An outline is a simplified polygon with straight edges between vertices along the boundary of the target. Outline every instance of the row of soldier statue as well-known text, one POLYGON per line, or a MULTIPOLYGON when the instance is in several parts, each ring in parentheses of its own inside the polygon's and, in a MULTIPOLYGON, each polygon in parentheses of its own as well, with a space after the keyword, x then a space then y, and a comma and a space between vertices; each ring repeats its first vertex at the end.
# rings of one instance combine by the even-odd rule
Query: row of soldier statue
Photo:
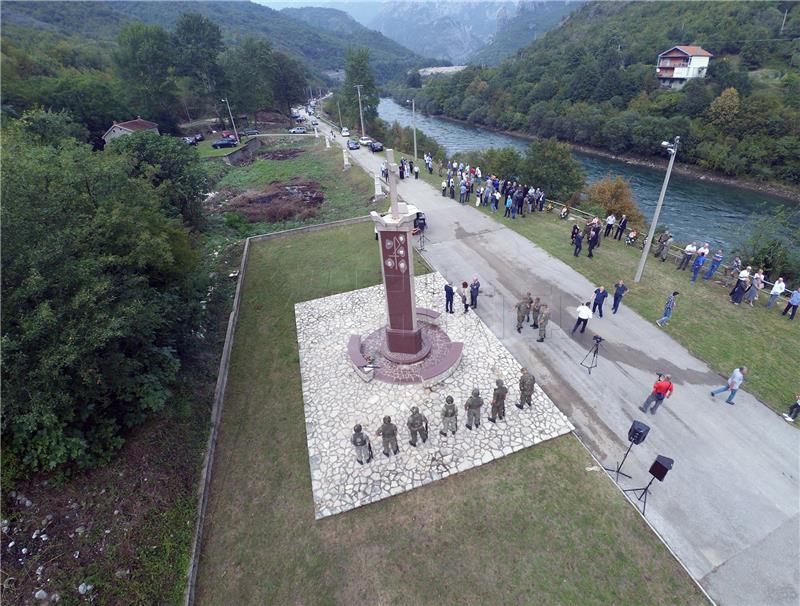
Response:
MULTIPOLYGON (((416 447, 419 439, 424 443, 428 440, 429 423, 427 418, 416 406, 411 408, 411 414, 405 423, 410 433, 409 445, 416 447)), ((387 458, 392 453, 399 454, 398 437, 398 429, 389 416, 385 416, 382 424, 375 433, 382 438, 383 453, 387 458)), ((369 437, 359 423, 354 428, 351 443, 355 449, 356 459, 359 464, 369 463, 373 458, 372 446, 369 437)), ((480 395, 480 390, 475 388, 463 406, 467 414, 466 428, 472 430, 480 427, 482 409, 484 402, 480 395)), ((449 433, 454 437, 457 430, 457 409, 453 397, 448 394, 441 412, 442 425, 439 434, 445 438, 449 433)), ((505 418, 505 402, 508 390, 501 379, 497 379, 491 402, 491 410, 488 420, 493 423, 505 418)), ((526 404, 532 408, 532 397, 535 387, 535 378, 526 368, 522 368, 519 382, 520 402, 515 405, 522 410, 526 404)))

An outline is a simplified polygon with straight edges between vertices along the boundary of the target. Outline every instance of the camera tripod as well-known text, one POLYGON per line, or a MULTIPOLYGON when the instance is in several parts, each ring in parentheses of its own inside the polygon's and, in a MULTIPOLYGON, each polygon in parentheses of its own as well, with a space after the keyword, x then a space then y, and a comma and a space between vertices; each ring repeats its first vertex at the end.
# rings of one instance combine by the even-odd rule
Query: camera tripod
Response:
POLYGON ((597 367, 597 362, 599 355, 599 351, 600 341, 595 340, 594 344, 589 350, 586 355, 581 362, 580 365, 587 368, 589 374, 591 374, 592 369, 597 367), (591 359, 587 364, 587 359, 588 359, 591 354, 591 359))

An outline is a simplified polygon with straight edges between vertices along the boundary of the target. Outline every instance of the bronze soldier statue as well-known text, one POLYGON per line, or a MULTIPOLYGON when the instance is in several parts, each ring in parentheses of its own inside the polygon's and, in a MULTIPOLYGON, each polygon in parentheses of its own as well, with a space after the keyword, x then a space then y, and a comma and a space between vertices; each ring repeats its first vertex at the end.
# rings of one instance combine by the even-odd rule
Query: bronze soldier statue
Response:
POLYGON ((385 416, 381 427, 377 430, 376 435, 381 436, 382 438, 383 452, 386 457, 390 457, 390 448, 396 456, 399 452, 399 448, 397 442, 397 426, 391 422, 391 416, 385 416))
POLYGON ((515 404, 516 408, 523 409, 525 403, 532 408, 532 397, 535 387, 535 377, 529 372, 527 368, 522 368, 519 384, 521 399, 520 403, 515 404))
POLYGON ((536 342, 544 342, 546 334, 546 328, 549 321, 550 315, 549 306, 546 304, 542 304, 539 311, 538 318, 538 323, 539 337, 536 342))
POLYGON ((496 379, 496 388, 494 389, 493 396, 491 403, 491 415, 489 418, 489 422, 496 423, 496 418, 504 419, 505 415, 505 399, 509 389, 506 387, 501 379, 496 379))
POLYGON ((457 409, 454 403, 453 397, 448 395, 446 398, 446 402, 441 414, 442 418, 442 430, 440 430, 440 435, 446 436, 448 431, 455 435, 457 428, 457 409))
POLYGON ((373 458, 372 448, 368 435, 362 431, 362 426, 358 424, 354 426, 354 432, 351 438, 351 442, 355 449, 356 454, 356 458, 359 464, 364 464, 365 459, 368 464, 373 458))
POLYGON ((473 424, 477 429, 480 425, 480 410, 484 403, 480 395, 480 390, 476 388, 472 390, 472 394, 465 403, 465 409, 467 412, 467 421, 466 428, 472 430, 473 424))
POLYGON ((428 434, 428 420, 424 415, 420 413, 418 407, 415 406, 411 408, 411 415, 407 421, 407 426, 410 431, 411 435, 410 445, 416 447, 417 443, 417 436, 421 437, 423 443, 427 442, 428 434))

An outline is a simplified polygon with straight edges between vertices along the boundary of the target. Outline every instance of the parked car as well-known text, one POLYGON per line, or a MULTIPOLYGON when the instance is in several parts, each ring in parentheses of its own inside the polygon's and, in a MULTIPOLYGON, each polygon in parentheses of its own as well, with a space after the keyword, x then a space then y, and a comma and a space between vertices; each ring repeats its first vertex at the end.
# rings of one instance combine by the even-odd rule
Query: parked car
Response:
POLYGON ((249 136, 259 135, 260 131, 256 128, 247 128, 242 131, 243 136, 244 135, 249 136))
POLYGON ((355 150, 360 148, 360 145, 358 141, 351 139, 349 139, 347 143, 347 147, 351 150, 355 150))
POLYGON ((350 132, 348 128, 342 128, 341 133, 343 137, 348 137, 350 136, 350 132))
POLYGON ((371 142, 372 144, 372 139, 366 136, 362 136, 359 140, 359 144, 365 146, 369 146, 371 142))
POLYGON ((198 134, 194 135, 194 138, 196 142, 204 141, 205 139, 204 135, 201 133, 196 133, 198 134))
POLYGON ((374 152, 378 152, 383 151, 384 147, 381 142, 377 141, 372 141, 369 145, 370 149, 374 152))
POLYGON ((187 137, 182 137, 182 141, 186 144, 192 146, 198 145, 197 144, 197 140, 193 137, 189 136, 185 136, 187 137))
POLYGON ((313 126, 317 126, 319 124, 318 120, 314 119, 312 119, 311 123, 313 126))
POLYGON ((231 137, 224 137, 213 142, 212 148, 216 149, 225 148, 236 147, 238 144, 235 138, 231 137))
POLYGON ((306 132, 306 128, 304 127, 292 127, 294 128, 290 128, 288 132, 292 134, 305 134, 306 132))

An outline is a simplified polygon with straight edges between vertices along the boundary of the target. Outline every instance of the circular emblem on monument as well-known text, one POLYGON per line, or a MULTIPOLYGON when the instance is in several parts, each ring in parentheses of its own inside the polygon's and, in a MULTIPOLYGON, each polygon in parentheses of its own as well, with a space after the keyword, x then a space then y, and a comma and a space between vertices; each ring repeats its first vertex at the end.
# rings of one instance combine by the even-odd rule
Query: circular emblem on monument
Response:
POLYGON ((387 249, 391 249, 393 246, 393 241, 391 240, 386 240, 385 242, 385 246, 387 249))
POLYGON ((400 260, 398 264, 398 268, 399 268, 401 272, 405 272, 407 266, 404 260, 400 260))
POLYGON ((397 250, 397 254, 400 256, 404 256, 405 254, 405 249, 401 247, 400 246, 397 250))
POLYGON ((387 259, 385 263, 387 267, 392 268, 394 268, 394 260, 392 259, 387 259))
POLYGON ((398 238, 400 242, 404 242, 405 240, 405 236, 400 234, 398 238))

